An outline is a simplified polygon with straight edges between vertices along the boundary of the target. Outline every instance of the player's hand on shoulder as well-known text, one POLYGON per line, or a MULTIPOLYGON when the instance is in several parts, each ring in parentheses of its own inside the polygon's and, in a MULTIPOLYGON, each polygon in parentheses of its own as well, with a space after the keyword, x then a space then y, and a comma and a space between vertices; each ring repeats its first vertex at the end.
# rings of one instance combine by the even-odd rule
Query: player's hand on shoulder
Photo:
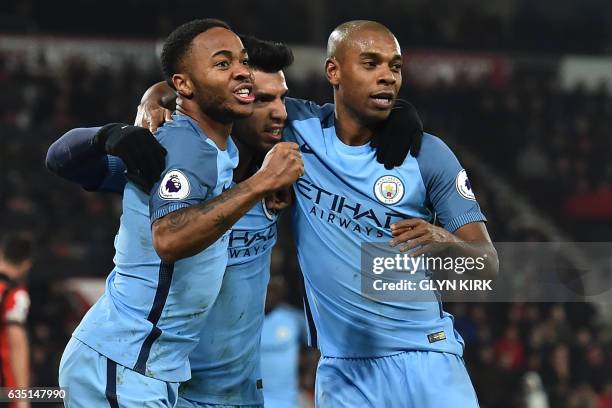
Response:
POLYGON ((147 100, 140 104, 137 109, 137 113, 134 125, 149 129, 153 133, 166 122, 172 121, 172 112, 154 101, 147 100))
POLYGON ((391 169, 402 164, 405 160, 409 152, 414 157, 418 156, 421 146, 423 135, 423 125, 420 117, 415 107, 410 103, 404 100, 398 99, 395 103, 387 120, 382 123, 371 141, 371 146, 376 149, 376 157, 378 162, 384 165, 386 169, 391 169))
POLYGON ((297 144, 292 142, 279 142, 267 153, 260 169, 256 174, 258 181, 262 183, 261 187, 265 191, 270 192, 289 187, 298 178, 304 174, 304 164, 297 144))
POLYGON ((139 188, 148 193, 159 178, 165 166, 166 149, 162 146, 148 129, 119 123, 112 123, 102 127, 95 136, 93 142, 98 150, 107 154, 119 157, 125 163, 127 170, 127 178, 134 182, 139 188))
POLYGON ((405 252, 420 246, 420 248, 411 255, 418 256, 425 253, 436 253, 447 248, 448 244, 455 243, 460 241, 457 237, 443 228, 434 225, 424 220, 415 218, 416 219, 407 219, 399 221, 391 225, 391 230, 393 237, 389 244, 393 247, 400 245, 399 252, 405 252))

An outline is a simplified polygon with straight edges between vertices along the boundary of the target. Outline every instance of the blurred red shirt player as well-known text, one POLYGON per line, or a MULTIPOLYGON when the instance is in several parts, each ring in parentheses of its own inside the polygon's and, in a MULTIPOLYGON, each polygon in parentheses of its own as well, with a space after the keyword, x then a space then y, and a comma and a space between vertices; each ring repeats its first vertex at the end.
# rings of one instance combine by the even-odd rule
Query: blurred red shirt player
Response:
MULTIPOLYGON (((25 326, 30 304, 30 299, 27 291, 23 283, 32 264, 32 246, 29 240, 15 235, 8 235, 0 243, 0 387, 21 389, 29 387, 29 348, 27 334, 25 326)), ((7 404, 12 408, 29 407, 29 402, 24 401, 7 404)))

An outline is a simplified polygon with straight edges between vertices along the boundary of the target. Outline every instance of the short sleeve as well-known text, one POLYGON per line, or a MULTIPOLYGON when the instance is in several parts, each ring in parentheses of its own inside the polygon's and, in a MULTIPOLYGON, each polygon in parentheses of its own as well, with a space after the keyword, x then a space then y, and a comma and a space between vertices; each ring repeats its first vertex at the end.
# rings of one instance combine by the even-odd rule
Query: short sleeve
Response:
POLYGON ((160 142, 167 150, 166 165, 159 182, 156 183, 151 191, 149 205, 151 223, 156 220, 174 211, 206 201, 209 194, 215 187, 217 180, 217 162, 218 150, 213 146, 207 143, 203 137, 196 133, 184 128, 165 126, 164 132, 160 132, 158 138, 160 142))
POLYGON ((30 298, 26 290, 22 288, 18 288, 9 292, 5 301, 4 315, 3 318, 6 323, 26 324, 26 323, 30 305, 30 298))
POLYGON ((421 152, 417 159, 427 194, 428 200, 436 214, 439 221, 444 228, 452 232, 469 223, 487 220, 482 213, 472 189, 466 170, 462 168, 457 158, 447 145, 441 139, 428 134, 424 134, 421 152))

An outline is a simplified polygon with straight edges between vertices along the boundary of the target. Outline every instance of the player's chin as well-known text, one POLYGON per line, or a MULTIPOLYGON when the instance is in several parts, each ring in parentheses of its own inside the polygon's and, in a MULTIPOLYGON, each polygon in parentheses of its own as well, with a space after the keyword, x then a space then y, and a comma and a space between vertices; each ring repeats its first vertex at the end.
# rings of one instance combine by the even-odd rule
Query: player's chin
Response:
POLYGON ((254 108, 252 103, 246 104, 237 103, 232 105, 228 109, 235 120, 246 118, 250 117, 253 113, 254 108))
POLYGON ((387 120, 391 112, 391 109, 386 109, 370 108, 372 109, 367 109, 364 116, 369 120, 366 120, 370 123, 374 123, 383 121, 387 120))

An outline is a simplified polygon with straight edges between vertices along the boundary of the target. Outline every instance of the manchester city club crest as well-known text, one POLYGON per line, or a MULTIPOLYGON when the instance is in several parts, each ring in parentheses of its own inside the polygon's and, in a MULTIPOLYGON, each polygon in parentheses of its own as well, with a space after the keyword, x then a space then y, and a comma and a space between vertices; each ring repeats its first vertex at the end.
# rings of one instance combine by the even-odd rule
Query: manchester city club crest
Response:
POLYGON ((386 175, 379 178, 376 182, 374 186, 374 193, 376 197, 381 203, 386 204, 395 204, 399 202, 403 197, 404 193, 404 187, 402 181, 398 178, 394 176, 390 175, 386 175))

